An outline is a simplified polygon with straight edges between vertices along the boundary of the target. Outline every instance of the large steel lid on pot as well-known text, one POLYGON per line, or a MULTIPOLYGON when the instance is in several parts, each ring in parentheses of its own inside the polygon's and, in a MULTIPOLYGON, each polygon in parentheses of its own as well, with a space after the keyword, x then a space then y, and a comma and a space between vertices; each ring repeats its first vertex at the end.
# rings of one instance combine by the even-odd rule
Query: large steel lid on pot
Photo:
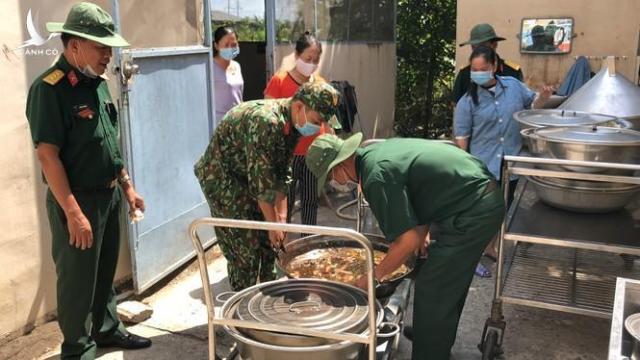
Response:
POLYGON ((552 109, 536 109, 532 110, 524 110, 516 112, 513 116, 519 122, 532 127, 550 127, 573 126, 579 126, 611 123, 615 122, 616 118, 612 116, 579 111, 575 111, 552 109))
POLYGON ((561 109, 585 111, 589 112, 605 114, 626 118, 631 118, 640 117, 640 88, 620 73, 615 72, 615 69, 610 70, 608 66, 603 66, 603 68, 591 79, 559 106, 561 109))
POLYGON ((540 128, 535 130, 534 134, 544 139, 556 142, 580 144, 593 145, 620 146, 635 146, 640 145, 640 132, 624 129, 595 126, 585 126, 583 127, 556 127, 540 128))
POLYGON ((298 279, 294 280, 267 283, 266 286, 249 288, 240 299, 236 308, 236 316, 242 320, 290 326, 294 324, 298 326, 331 332, 359 332, 368 327, 368 303, 366 293, 352 286, 336 282, 312 279, 298 279))

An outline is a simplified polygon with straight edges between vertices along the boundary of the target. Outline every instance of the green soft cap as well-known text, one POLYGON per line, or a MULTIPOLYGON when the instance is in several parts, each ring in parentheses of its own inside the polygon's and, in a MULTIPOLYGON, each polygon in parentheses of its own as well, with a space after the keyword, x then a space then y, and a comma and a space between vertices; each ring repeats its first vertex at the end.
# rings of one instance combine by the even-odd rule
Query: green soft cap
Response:
POLYGON ((86 2, 74 4, 67 17, 65 23, 48 22, 46 25, 47 30, 52 33, 64 33, 77 36, 86 39, 111 47, 126 47, 130 45, 124 38, 115 32, 115 27, 111 15, 95 4, 86 2))
POLYGON ((318 196, 322 193, 327 176, 329 172, 333 167, 347 159, 354 154, 361 142, 363 137, 362 133, 356 133, 347 139, 343 140, 337 136, 330 134, 325 134, 317 137, 313 142, 309 148, 306 156, 305 161, 308 168, 318 180, 318 196))
POLYGON ((497 35, 494 29, 490 24, 486 23, 482 23, 474 26, 471 31, 469 40, 460 44, 460 46, 469 45, 476 45, 488 41, 502 41, 506 39, 497 35))
POLYGON ((337 115, 337 108, 340 96, 339 92, 331 85, 323 81, 313 81, 301 85, 293 97, 293 100, 300 100, 312 110, 318 112, 321 117, 335 129, 340 129, 341 127, 336 117, 337 115))

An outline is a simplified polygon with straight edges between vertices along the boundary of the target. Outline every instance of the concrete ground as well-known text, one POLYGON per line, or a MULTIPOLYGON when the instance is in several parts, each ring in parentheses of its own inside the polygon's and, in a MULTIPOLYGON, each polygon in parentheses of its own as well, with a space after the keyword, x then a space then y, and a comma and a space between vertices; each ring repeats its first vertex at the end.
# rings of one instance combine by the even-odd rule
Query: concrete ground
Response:
MULTIPOLYGON (((207 359, 207 340, 206 311, 203 300, 203 293, 197 266, 193 263, 182 269, 170 280, 154 288, 150 294, 140 299, 154 308, 154 315, 145 322, 128 327, 131 332, 153 339, 153 346, 149 349, 133 351, 122 351, 115 349, 100 350, 98 359, 107 360, 186 359, 207 359)), ((527 360, 531 359, 572 360, 605 359, 607 354, 610 321, 546 310, 515 306, 505 306, 504 313, 507 324, 504 359, 527 360)), ((477 348, 485 321, 489 315, 494 283, 493 279, 483 279, 475 277, 471 287, 459 328, 457 339, 452 354, 452 360, 480 359, 481 355, 477 348)), ((51 360, 59 358, 59 345, 61 338, 56 322, 51 322, 37 328, 33 332, 0 347, 0 359, 26 359, 51 360)), ((216 255, 217 249, 209 250, 209 270, 214 291, 218 294, 229 289, 225 268, 225 259, 216 255)), ((353 222, 338 218, 328 207, 322 207, 319 214, 319 224, 351 227, 353 222)), ((395 359, 410 359, 411 343, 403 338, 395 359)), ((222 354, 229 348, 230 340, 222 331, 218 331, 222 354)), ((334 207, 344 200, 332 198, 334 207)), ((405 320, 411 322, 410 315, 405 320)))

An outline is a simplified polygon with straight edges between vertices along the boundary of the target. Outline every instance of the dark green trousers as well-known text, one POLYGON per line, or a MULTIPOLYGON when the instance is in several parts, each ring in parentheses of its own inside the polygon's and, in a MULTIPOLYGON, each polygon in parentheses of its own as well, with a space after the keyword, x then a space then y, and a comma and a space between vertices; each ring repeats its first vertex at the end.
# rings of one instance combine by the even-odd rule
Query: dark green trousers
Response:
POLYGON ((469 209, 437 224, 437 241, 429 250, 428 258, 418 273, 415 286, 413 325, 414 332, 413 339, 412 360, 449 360, 451 349, 455 341, 459 320, 473 276, 475 267, 487 245, 498 231, 504 215, 504 204, 501 191, 495 190, 486 194, 469 209))
POLYGON ((83 192, 74 192, 77 202, 90 223, 93 231, 93 246, 89 249, 81 250, 69 245, 69 234, 65 214, 49 190, 47 194, 47 209, 52 235, 52 254, 57 274, 57 306, 58 322, 64 338, 62 346, 61 359, 74 359, 91 360, 95 358, 96 346, 92 336, 108 336, 117 331, 126 332, 117 315, 115 293, 113 287, 113 280, 118 259, 119 247, 119 209, 121 196, 119 189, 99 191, 83 192))

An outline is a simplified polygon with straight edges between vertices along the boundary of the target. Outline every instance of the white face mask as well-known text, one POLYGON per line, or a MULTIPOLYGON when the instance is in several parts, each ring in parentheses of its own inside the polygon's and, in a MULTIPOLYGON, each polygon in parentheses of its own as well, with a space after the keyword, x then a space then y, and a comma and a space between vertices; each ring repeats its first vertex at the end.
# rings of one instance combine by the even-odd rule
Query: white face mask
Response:
POLYGON ((93 79, 98 77, 99 76, 95 70, 90 66, 86 60, 86 57, 84 56, 84 52, 80 46, 78 50, 82 53, 82 57, 85 63, 85 65, 83 68, 79 68, 78 62, 74 53, 73 55, 74 61, 78 67, 78 71, 79 71, 84 75, 88 77, 93 79))
POLYGON ((302 74, 303 75, 307 77, 311 76, 316 70, 318 67, 318 65, 311 63, 307 63, 302 60, 302 59, 298 58, 296 61, 296 70, 302 74))

